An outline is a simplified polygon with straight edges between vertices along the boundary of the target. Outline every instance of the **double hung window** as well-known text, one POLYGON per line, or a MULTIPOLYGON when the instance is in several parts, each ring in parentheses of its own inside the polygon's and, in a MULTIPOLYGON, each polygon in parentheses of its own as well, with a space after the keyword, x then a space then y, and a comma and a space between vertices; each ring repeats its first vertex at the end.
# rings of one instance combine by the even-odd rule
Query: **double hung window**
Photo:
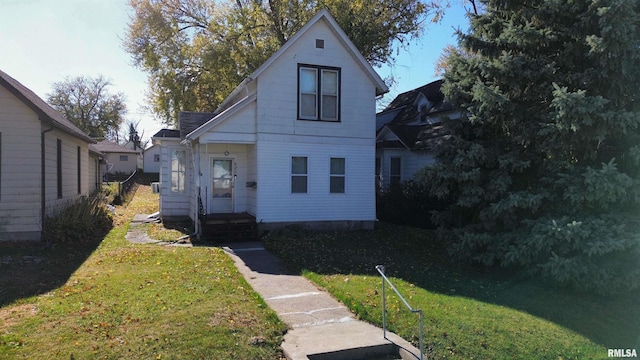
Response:
POLYGON ((181 193, 185 192, 185 186, 186 164, 186 151, 182 150, 173 150, 171 153, 171 192, 176 193, 181 193))
POLYGON ((345 193, 345 181, 346 173, 345 158, 330 158, 330 193, 345 193))
POLYGON ((307 184, 308 170, 307 157, 292 157, 291 168, 291 193, 307 193, 307 184))
POLYGON ((298 115, 299 119, 307 120, 340 121, 340 68, 324 67, 309 65, 299 65, 298 78, 298 115))

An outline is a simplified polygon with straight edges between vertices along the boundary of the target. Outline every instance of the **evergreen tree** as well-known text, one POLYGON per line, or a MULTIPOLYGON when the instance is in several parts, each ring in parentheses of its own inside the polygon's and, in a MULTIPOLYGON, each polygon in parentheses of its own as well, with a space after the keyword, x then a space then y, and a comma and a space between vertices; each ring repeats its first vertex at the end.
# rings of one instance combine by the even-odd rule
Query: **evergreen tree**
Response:
POLYGON ((466 120, 449 123, 452 140, 437 151, 441 163, 422 172, 422 180, 429 183, 433 194, 453 200, 446 211, 433 214, 441 236, 451 243, 452 252, 459 257, 487 265, 521 266, 534 273, 548 276, 562 283, 603 292, 613 292, 640 288, 640 86, 640 33, 637 0, 486 0, 482 2, 485 13, 470 16, 471 26, 468 34, 458 33, 460 50, 452 51, 446 61, 444 93, 447 98, 466 112, 466 120))

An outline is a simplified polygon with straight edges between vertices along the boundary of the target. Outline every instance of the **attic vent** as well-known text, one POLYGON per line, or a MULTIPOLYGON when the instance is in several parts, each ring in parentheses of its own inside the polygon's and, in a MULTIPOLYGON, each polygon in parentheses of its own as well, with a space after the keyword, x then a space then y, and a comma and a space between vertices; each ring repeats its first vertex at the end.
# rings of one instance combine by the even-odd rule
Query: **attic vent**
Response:
POLYGON ((316 42, 315 47, 321 49, 325 48, 324 47, 324 40, 322 39, 316 39, 316 42))

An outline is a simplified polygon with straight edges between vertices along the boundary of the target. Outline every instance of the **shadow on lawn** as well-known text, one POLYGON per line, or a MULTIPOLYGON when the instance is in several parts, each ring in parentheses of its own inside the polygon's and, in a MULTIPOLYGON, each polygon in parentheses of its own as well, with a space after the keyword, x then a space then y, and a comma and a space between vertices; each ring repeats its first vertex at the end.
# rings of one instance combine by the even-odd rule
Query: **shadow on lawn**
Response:
POLYGON ((435 242, 429 232, 417 229, 384 226, 374 232, 336 233, 322 233, 286 232, 268 237, 265 241, 267 248, 277 255, 295 271, 306 269, 323 275, 342 274, 360 274, 370 276, 379 276, 374 267, 379 264, 385 265, 386 275, 401 278, 431 292, 474 299, 519 310, 570 329, 607 348, 640 348, 640 308, 638 304, 639 292, 624 295, 607 297, 559 288, 542 280, 526 277, 513 270, 498 269, 487 270, 465 267, 450 263, 444 246, 435 242))
POLYGON ((0 308, 16 301, 33 296, 40 295, 64 285, 72 274, 80 267, 99 245, 101 241, 95 241, 90 244, 73 245, 69 244, 58 244, 50 246, 45 246, 41 243, 24 244, 20 243, 0 243, 0 308))

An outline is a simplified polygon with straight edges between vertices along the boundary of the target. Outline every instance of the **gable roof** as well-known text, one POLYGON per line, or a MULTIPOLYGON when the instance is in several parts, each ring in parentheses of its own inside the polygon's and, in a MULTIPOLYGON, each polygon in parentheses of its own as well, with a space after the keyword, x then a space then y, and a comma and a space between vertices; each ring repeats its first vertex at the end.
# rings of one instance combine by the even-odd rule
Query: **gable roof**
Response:
POLYGON ((25 104, 38 114, 40 121, 46 121, 51 125, 88 143, 96 143, 96 141, 90 137, 70 121, 64 117, 38 96, 32 91, 12 77, 0 70, 0 84, 9 90, 15 96, 21 100, 25 104))
MULTIPOLYGON (((230 107, 206 121, 200 126, 191 132, 186 134, 185 137, 191 138, 196 138, 200 136, 204 133, 211 130, 242 109, 251 102, 256 101, 257 97, 256 92, 250 95, 243 98, 239 101, 235 103, 230 107)), ((199 120, 204 120, 209 113, 198 113, 203 115, 199 120)))
POLYGON ((437 80, 412 90, 400 94, 382 111, 376 115, 377 123, 381 128, 383 124, 401 124, 415 121, 420 115, 420 110, 415 102, 422 97, 428 100, 430 106, 427 110, 426 116, 434 115, 455 109, 450 102, 445 99, 444 95, 441 91, 441 87, 444 81, 442 80, 437 80))
POLYGON ((213 119, 216 115, 216 113, 205 112, 201 112, 181 111, 178 115, 178 122, 180 137, 181 139, 185 139, 188 134, 199 128, 204 124, 213 119))
POLYGON ((133 150, 118 144, 110 141, 105 140, 97 143, 94 147, 97 150, 102 153, 133 153, 137 154, 141 151, 133 150))
POLYGON ((313 26, 320 21, 325 21, 340 41, 349 51, 350 55, 354 57, 359 65, 376 85, 376 96, 387 93, 389 89, 383 80, 361 54, 327 9, 323 8, 289 39, 268 59, 249 76, 240 83, 220 105, 215 112, 219 114, 223 110, 232 105, 231 102, 237 99, 237 95, 241 92, 248 83, 259 76, 275 62, 301 37, 313 26))
POLYGON ((89 144, 88 147, 89 153, 95 155, 100 156, 100 157, 104 155, 96 146, 96 144, 89 144))
POLYGON ((447 129, 442 124, 428 125, 408 125, 386 124, 384 127, 394 134, 398 139, 397 141, 389 140, 377 141, 376 148, 406 148, 410 150, 430 150, 435 145, 449 139, 450 135, 447 129))

